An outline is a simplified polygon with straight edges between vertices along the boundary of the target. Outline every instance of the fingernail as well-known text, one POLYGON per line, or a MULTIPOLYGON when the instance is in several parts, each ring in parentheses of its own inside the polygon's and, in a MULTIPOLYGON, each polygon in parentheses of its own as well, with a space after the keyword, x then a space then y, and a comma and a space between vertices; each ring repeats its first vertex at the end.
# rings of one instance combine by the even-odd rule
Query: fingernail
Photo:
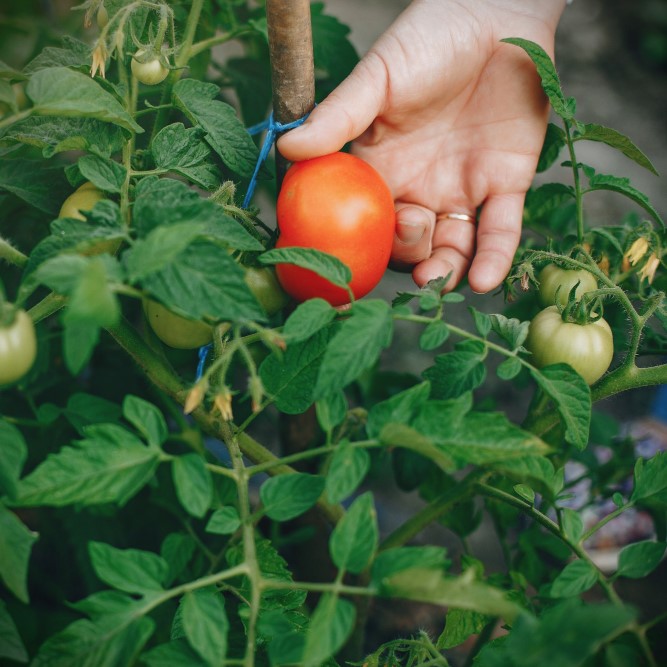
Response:
POLYGON ((420 241, 424 234, 427 226, 427 217, 421 210, 407 207, 400 210, 397 215, 398 215, 396 230, 396 234, 400 241, 407 244, 415 244, 420 241))

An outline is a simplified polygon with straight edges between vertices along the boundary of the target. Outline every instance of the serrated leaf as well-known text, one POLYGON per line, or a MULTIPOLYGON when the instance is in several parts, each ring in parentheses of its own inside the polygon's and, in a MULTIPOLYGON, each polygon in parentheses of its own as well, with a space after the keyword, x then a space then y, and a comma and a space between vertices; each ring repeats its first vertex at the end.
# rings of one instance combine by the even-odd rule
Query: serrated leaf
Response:
POLYGON ((133 435, 121 427, 109 424, 86 428, 86 438, 49 455, 38 467, 20 482, 16 504, 22 506, 52 506, 57 507, 77 503, 88 505, 111 503, 123 505, 151 479, 158 464, 158 452, 147 447, 133 435))
POLYGON ((23 70, 24 73, 29 75, 44 69, 50 69, 56 67, 69 67, 89 70, 91 65, 91 50, 89 45, 82 41, 75 39, 70 36, 65 36, 62 41, 62 46, 58 47, 50 46, 45 47, 36 57, 26 64, 23 70))
POLYGON ((372 493, 366 492, 353 501, 343 517, 336 525, 330 537, 329 548, 333 563, 340 569, 356 574, 360 574, 370 565, 378 545, 379 534, 372 493))
POLYGON ((266 391, 273 399, 278 409, 287 414, 300 414, 310 407, 314 400, 314 387, 329 337, 328 330, 322 329, 309 339, 301 342, 293 343, 288 343, 287 351, 282 356, 275 352, 265 359, 260 368, 260 376, 266 391))
POLYGON ((369 412, 366 426, 366 430, 370 438, 377 438, 386 424, 390 423, 407 424, 411 423, 423 404, 428 400, 430 393, 430 383, 424 382, 401 392, 384 401, 375 404, 369 412))
POLYGON ((448 339, 450 331, 444 320, 434 320, 428 324, 420 335, 419 344, 420 348, 424 350, 432 350, 439 347, 448 339))
POLYGON ((289 344, 306 340, 331 323, 335 317, 337 312, 329 303, 324 300, 319 298, 315 298, 298 305, 296 309, 292 312, 286 321, 283 330, 283 335, 287 339, 289 344))
POLYGON ((491 617, 481 613, 469 610, 449 609, 446 614, 445 627, 437 641, 436 646, 440 650, 453 648, 461 644, 473 635, 479 634, 490 621, 491 617))
POLYGON ((583 193, 598 190, 609 190, 626 196, 650 214, 658 223, 664 227, 664 222, 657 210, 653 206, 646 195, 630 185, 629 179, 610 175, 596 174, 589 179, 589 188, 583 193))
POLYGON ((512 480, 523 482, 538 489, 550 499, 554 499, 563 488, 563 470, 556 471, 551 461, 543 456, 525 456, 527 457, 510 458, 492 463, 492 468, 499 471, 512 480))
POLYGON ((158 447, 165 442, 168 436, 168 429, 166 421, 161 411, 153 404, 137 396, 129 394, 123 399, 122 411, 123 417, 129 421, 146 439, 151 446, 158 447))
POLYGON ((135 549, 119 549, 102 542, 90 541, 87 546, 93 568, 97 576, 103 581, 115 589, 129 593, 143 593, 163 590, 163 586, 169 572, 169 567, 166 561, 160 556, 151 552, 135 549))
POLYGON ((141 663, 149 666, 147 667, 207 667, 208 663, 201 658, 190 646, 185 638, 180 638, 157 646, 146 652, 141 655, 141 663))
POLYGON ((553 400, 565 428, 565 439, 579 450, 585 449, 588 443, 591 409, 591 399, 590 388, 586 383, 572 368, 565 364, 555 364, 539 370, 531 368, 530 373, 542 390, 553 400))
POLYGON ((324 490, 325 481, 323 477, 304 473, 291 473, 277 476, 266 480, 260 488, 260 498, 264 506, 264 512, 270 518, 277 521, 286 521, 294 518, 304 513, 314 505, 324 490))
POLYGON ((598 570, 589 562, 581 560, 576 560, 567 564, 552 583, 550 589, 550 595, 555 598, 574 597, 579 595, 593 587, 598 582, 598 570))
POLYGON ((667 452, 660 452, 647 461, 641 458, 636 461, 634 472, 634 489, 630 500, 644 506, 657 509, 664 509, 667 505, 667 452))
POLYGON ((497 367, 496 372, 498 377, 503 380, 511 380, 519 374, 522 368, 521 361, 516 357, 510 357, 506 359, 497 367))
POLYGON ((52 68, 40 70, 33 74, 26 87, 26 95, 33 101, 33 113, 41 115, 69 117, 70 116, 93 118, 118 125, 133 132, 142 133, 142 129, 125 110, 117 99, 103 88, 93 79, 85 74, 63 67, 52 67, 52 68))
POLYGON ((411 546, 407 547, 396 547, 380 551, 373 563, 371 573, 371 582, 373 587, 379 590, 384 585, 384 581, 397 573, 412 569, 421 570, 435 569, 436 571, 443 572, 449 567, 450 562, 447 558, 447 553, 445 547, 433 546, 411 546))
POLYGON ((311 248, 287 247, 285 248, 275 248, 264 253, 259 257, 259 261, 263 264, 273 265, 278 264, 290 264, 313 271, 333 284, 342 288, 346 288, 352 278, 351 270, 335 256, 311 248))
POLYGON ((102 191, 114 193, 120 193, 127 177, 127 171, 123 166, 114 160, 96 155, 86 155, 78 160, 77 165, 81 174, 86 180, 91 182, 102 191))
POLYGON ((647 540, 625 546, 619 553, 618 566, 616 576, 620 576, 630 578, 643 578, 652 572, 660 563, 664 555, 666 547, 665 542, 656 542, 647 540))
POLYGON ((29 560, 33 544, 39 536, 27 528, 16 515, 0 503, 0 577, 9 591, 15 595, 19 600, 27 604, 29 600, 27 585, 27 579, 29 560))
POLYGON ((175 457, 172 461, 172 475, 177 496, 184 509, 191 515, 197 518, 202 518, 210 506, 213 498, 213 486, 211 474, 206 467, 204 459, 196 452, 175 457))
POLYGON ((197 544, 192 536, 182 533, 168 533, 162 542, 160 549, 160 556, 168 563, 169 569, 169 573, 164 585, 170 585, 183 571, 189 563, 197 548, 197 544))
POLYGON ((578 124, 578 131, 573 137, 573 141, 587 140, 605 143, 607 145, 618 150, 627 157, 656 175, 659 175, 651 161, 628 137, 614 129, 593 123, 590 124, 578 124))
POLYGON ((209 667, 217 667, 224 663, 227 651, 227 635, 229 628, 229 624, 222 595, 215 587, 210 587, 186 592, 182 600, 183 627, 189 644, 209 667))
POLYGON ((303 663, 304 667, 319 667, 341 648, 353 629, 356 612, 354 605, 347 600, 341 599, 331 593, 327 593, 322 596, 312 616, 304 648, 303 663))
POLYGON ((486 338, 492 327, 492 316, 481 312, 470 305, 469 310, 472 316, 477 330, 481 337, 486 338))
POLYGON ((241 522, 237 509, 231 506, 227 506, 214 511, 205 527, 206 532, 214 534, 221 534, 225 535, 232 534, 240 527, 241 522))
POLYGON ((512 351, 519 349, 527 339, 530 323, 529 321, 521 321, 515 318, 508 318, 500 314, 490 315, 492 330, 508 343, 512 351))
POLYGON ((382 350, 390 345, 393 334, 393 321, 390 309, 386 302, 378 300, 368 300, 355 303, 351 311, 351 316, 343 322, 331 340, 324 354, 314 390, 314 398, 326 396, 345 387, 376 362, 382 350))
POLYGON ((331 459, 327 470, 325 488, 328 500, 333 504, 341 502, 355 491, 364 479, 370 467, 370 455, 366 450, 354 446, 348 441, 343 441, 338 445, 331 459))
POLYGON ((423 372, 423 377, 431 382, 432 388, 432 395, 436 398, 446 399, 460 396, 482 385, 486 378, 486 368, 484 361, 486 356, 484 346, 474 349, 458 349, 435 357, 434 364, 423 372))
POLYGON ((173 99, 176 107, 180 109, 192 123, 204 130, 206 134, 206 140, 220 157, 225 165, 233 172, 243 177, 251 177, 258 157, 258 150, 250 136, 230 105, 214 99, 219 92, 219 88, 213 84, 189 78, 178 81, 173 88, 173 99))
POLYGON ((562 148, 566 145, 565 133, 563 129, 553 123, 549 123, 547 129, 540 155, 538 160, 537 173, 541 173, 545 171, 554 164, 558 157, 562 148))

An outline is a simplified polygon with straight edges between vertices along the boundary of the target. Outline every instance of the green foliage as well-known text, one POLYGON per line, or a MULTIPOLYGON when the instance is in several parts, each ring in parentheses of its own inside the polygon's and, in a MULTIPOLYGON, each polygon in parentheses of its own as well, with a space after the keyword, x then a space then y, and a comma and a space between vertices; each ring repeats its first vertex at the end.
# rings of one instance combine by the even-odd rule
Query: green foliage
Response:
MULTIPOLYGON (((554 66, 542 47, 522 39, 507 39, 531 57, 559 123, 549 125, 538 169, 553 167, 567 148, 571 183, 542 183, 526 196, 524 224, 549 240, 527 239, 504 286, 508 301, 486 311, 458 291, 443 294, 447 276, 388 301, 370 297, 338 310, 319 298, 268 315, 245 280, 246 268, 292 262, 349 291, 350 270, 336 258, 308 248, 273 248, 275 238, 254 207, 242 209, 239 200, 258 159, 257 143, 244 128, 268 116, 271 84, 264 2, 147 3, 106 0, 107 26, 51 44, 52 28, 13 55, 0 46, 0 116, 0 295, 26 309, 38 326, 40 353, 33 369, 14 386, 0 387, 0 661, 67 667, 269 665, 448 665, 454 650, 477 667, 657 665, 657 619, 624 603, 617 580, 641 580, 648 587, 665 554, 667 453, 636 459, 632 441, 593 412, 594 402, 626 391, 667 382, 666 366, 639 358, 653 345, 663 356, 667 346, 662 259, 666 243, 662 214, 626 177, 602 174, 576 160, 581 141, 601 142, 652 173, 656 169, 641 149, 617 130, 578 120, 575 100, 565 95, 554 66), (549 264, 592 272, 600 288, 571 306, 589 314, 601 308, 615 330, 616 354, 611 370, 591 387, 565 363, 536 369, 524 345, 537 304, 535 290, 541 268, 549 264), (144 300, 157 300, 175 315, 212 327, 212 347, 197 369, 197 354, 163 346, 144 321, 144 300), (655 534, 622 548, 612 574, 597 567, 588 548, 600 529, 631 508, 654 520, 655 534), (391 628, 391 638, 374 648, 366 635, 373 598, 384 598, 397 610, 408 599, 436 610, 437 639, 415 628, 391 628), (424 530, 433 525, 456 536, 468 550, 468 535, 493 525, 507 566, 491 574, 470 554, 451 556, 424 530), (175 67, 161 86, 134 86, 130 75, 130 54, 159 37, 175 67), (585 216, 584 201, 591 192, 621 194, 649 220, 635 215, 592 229, 585 216), (88 181, 105 194, 81 219, 56 217, 67 195, 88 181), (570 502, 578 481, 591 485, 590 503, 613 498, 614 511, 590 526, 585 507, 570 502), (401 355, 400 326, 426 361, 405 373, 386 370, 401 355), (212 59, 211 48, 233 40, 236 56, 212 59), (601 465, 594 446, 608 447, 614 455, 601 465), (22 86, 28 99, 21 104, 14 85, 22 86)), ((357 62, 347 28, 319 2, 311 6, 318 100, 334 88, 357 62)), ((77 8, 94 20, 100 0, 86 0, 77 8)))

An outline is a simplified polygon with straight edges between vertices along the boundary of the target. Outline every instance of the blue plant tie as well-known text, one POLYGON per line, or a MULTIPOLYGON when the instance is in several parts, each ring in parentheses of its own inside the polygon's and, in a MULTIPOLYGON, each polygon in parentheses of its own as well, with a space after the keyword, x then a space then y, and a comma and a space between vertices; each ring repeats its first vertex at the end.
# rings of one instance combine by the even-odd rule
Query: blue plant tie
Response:
MULTIPOLYGON (((281 123, 275 120, 272 112, 269 118, 262 122, 247 128, 248 133, 253 136, 267 130, 267 133, 262 144, 256 164, 243 201, 242 207, 247 208, 253 196, 257 183, 257 178, 262 165, 265 161, 279 133, 295 128, 303 124, 308 117, 310 112, 296 120, 288 123, 281 123)), ((196 372, 195 382, 199 381, 203 375, 206 359, 213 344, 208 344, 199 348, 198 352, 199 360, 196 372)))

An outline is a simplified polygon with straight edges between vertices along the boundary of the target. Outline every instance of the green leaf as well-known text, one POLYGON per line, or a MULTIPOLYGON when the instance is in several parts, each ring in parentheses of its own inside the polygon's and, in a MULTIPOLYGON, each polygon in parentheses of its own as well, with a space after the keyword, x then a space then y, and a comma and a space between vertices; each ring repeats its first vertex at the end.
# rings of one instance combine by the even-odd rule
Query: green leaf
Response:
MULTIPOLYGON (((549 459, 543 456, 525 456, 527 457, 511 458, 493 463, 492 467, 511 479, 528 484, 538 489, 550 499, 554 499, 563 488, 563 469, 557 472, 549 459)), ((562 510, 568 513, 569 510, 562 510)))
POLYGON ((168 430, 166 422, 162 413, 155 405, 139 397, 129 394, 123 399, 122 411, 123 417, 136 428, 151 446, 158 447, 164 443, 168 436, 168 430))
POLYGON ((115 503, 122 506, 152 478, 159 461, 158 452, 147 447, 132 434, 119 426, 109 424, 85 428, 86 438, 47 457, 45 461, 19 483, 17 506, 63 506, 78 503, 89 505, 115 503))
POLYGON ((428 324, 420 335, 419 344, 420 348, 424 350, 432 350, 438 348, 448 339, 450 331, 444 320, 434 320, 428 324))
POLYGON ((336 17, 323 14, 324 3, 312 3, 311 10, 311 15, 313 38, 313 54, 316 69, 326 71, 336 84, 342 81, 352 70, 358 60, 354 47, 348 38, 351 29, 336 17))
POLYGON ((433 397, 443 399, 455 398, 480 386, 486 378, 486 367, 483 362, 487 354, 483 345, 460 347, 460 343, 455 350, 445 354, 437 355, 434 360, 435 364, 423 372, 423 377, 431 382, 433 397))
POLYGON ((397 573, 384 579, 379 595, 397 597, 465 610, 475 611, 493 616, 499 616, 511 622, 518 616, 521 610, 514 602, 510 601, 504 591, 475 580, 475 573, 471 567, 460 577, 446 577, 442 572, 435 569, 420 569, 412 568, 397 573))
POLYGON ((0 600, 0 658, 7 658, 13 661, 25 663, 29 662, 29 656, 14 621, 7 610, 4 601, 0 600))
POLYGON ((134 549, 119 549, 101 542, 91 541, 88 545, 88 550, 93 568, 97 576, 103 581, 115 589, 129 593, 137 593, 142 594, 148 592, 161 591, 169 572, 169 564, 160 556, 151 552, 134 549))
POLYGON ((621 576, 629 578, 643 578, 652 572, 660 563, 665 552, 666 546, 664 542, 643 541, 628 545, 620 551, 617 571, 615 576, 621 576))
POLYGON ((8 128, 3 136, 4 140, 12 140, 42 149, 43 157, 50 158, 59 153, 73 150, 91 152, 100 155, 109 156, 120 151, 124 142, 123 132, 120 127, 92 118, 66 118, 33 116, 14 124, 8 128))
POLYGON ((288 343, 287 350, 283 356, 275 352, 266 358, 260 367, 260 376, 266 391, 274 399, 277 409, 287 414, 299 414, 308 409, 314 400, 313 394, 315 384, 327 345, 329 334, 328 330, 323 329, 307 340, 295 343, 288 343))
POLYGON ((64 333, 63 350, 66 367, 68 371, 73 375, 77 375, 88 363, 99 340, 100 328, 98 325, 87 322, 75 322, 67 324, 64 333))
POLYGON ((31 663, 31 667, 115 667, 134 664, 140 652, 154 631, 155 623, 152 619, 145 617, 136 618, 130 615, 126 617, 100 618, 94 622, 84 619, 73 622, 63 630, 49 637, 41 647, 31 663))
POLYGON ((108 158, 95 155, 86 155, 78 160, 77 165, 81 174, 86 180, 91 182, 102 191, 114 193, 120 193, 127 177, 127 172, 125 168, 117 162, 108 158))
POLYGON ((263 264, 273 265, 278 264, 290 264, 313 271, 333 284, 345 289, 352 278, 351 270, 342 262, 334 256, 315 249, 296 247, 286 247, 267 251, 259 257, 259 261, 263 264))
POLYGON ((350 318, 344 320, 325 351, 314 391, 315 398, 326 396, 345 387, 376 362, 382 350, 390 345, 393 334, 393 321, 390 308, 386 302, 379 300, 358 301, 353 305, 350 318))
POLYGON ((473 635, 480 634, 491 619, 488 615, 469 610, 449 609, 446 615, 445 627, 437 641, 436 646, 440 650, 453 648, 461 644, 473 635))
POLYGON ((328 500, 332 504, 339 503, 352 494, 362 482, 370 467, 370 455, 366 450, 353 446, 351 442, 344 440, 337 447, 330 461, 326 476, 325 488, 328 500))
POLYGON ((550 607, 539 619, 523 613, 515 622, 505 644, 509 663, 529 667, 582 667, 607 642, 630 629, 636 618, 636 612, 629 608, 613 604, 581 605, 577 599, 550 607))
POLYGON ((164 644, 160 644, 149 651, 141 655, 141 663, 149 666, 147 667, 207 667, 208 663, 201 658, 190 646, 185 638, 179 638, 164 644))
POLYGON ((589 562, 581 560, 576 560, 567 564, 563 570, 558 575, 552 583, 550 589, 550 596, 556 598, 575 597, 592 588, 598 581, 598 570, 589 562))
POLYGON ((313 613, 305 644, 303 662, 303 667, 319 667, 342 647, 353 629, 356 613, 354 604, 329 593, 323 595, 313 613))
POLYGON ((94 424, 105 423, 113 423, 120 420, 122 415, 121 407, 114 403, 108 400, 98 396, 81 392, 72 393, 67 402, 63 414, 73 427, 75 428, 79 435, 84 436, 86 427, 94 424))
POLYGON ((173 89, 173 98, 175 106, 182 111, 188 119, 206 133, 206 140, 230 170, 241 177, 251 177, 258 157, 258 151, 252 139, 230 105, 213 99, 220 91, 216 85, 189 78, 178 80, 173 89))
POLYGON ((331 432, 333 429, 344 421, 347 415, 348 405, 344 392, 340 391, 319 399, 316 404, 316 414, 320 427, 326 432, 331 432))
POLYGON ((563 508, 560 512, 560 516, 562 529, 567 539, 576 544, 578 544, 585 532, 585 528, 583 520, 579 512, 569 508, 563 508))
POLYGON ((432 442, 435 446, 460 464, 488 465, 514 458, 521 458, 529 455, 546 453, 549 449, 541 439, 513 424, 502 413, 480 412, 473 411, 461 415, 461 408, 451 401, 429 401, 423 405, 413 424, 413 428, 432 442))
POLYGON ((43 49, 34 59, 27 63, 23 70, 24 74, 32 74, 44 69, 50 69, 56 67, 66 67, 79 68, 83 70, 89 70, 92 62, 90 46, 84 42, 73 38, 70 36, 65 36, 62 41, 62 47, 55 47, 49 46, 43 49))
POLYGON ((197 518, 202 518, 210 506, 213 498, 213 486, 210 472, 206 467, 204 459, 198 453, 191 453, 174 457, 172 461, 172 474, 177 496, 181 504, 188 513, 197 518))
POLYGON ((225 610, 224 599, 219 591, 214 587, 187 591, 182 600, 182 619, 186 637, 190 645, 209 667, 217 667, 224 664, 227 651, 227 635, 229 628, 229 622, 225 610))
POLYGON ((143 129, 133 119, 116 99, 88 75, 62 67, 54 67, 34 73, 26 87, 26 94, 33 102, 33 113, 39 115, 67 117, 71 116, 93 118, 118 125, 136 133, 142 133, 143 129))
POLYGON ((324 300, 319 298, 315 298, 298 305, 296 309, 292 312, 286 321, 283 330, 283 335, 288 341, 288 345, 306 340, 331 323, 335 317, 337 312, 329 303, 324 300))
POLYGON ((147 177, 143 179, 137 187, 133 211, 133 224, 141 238, 145 238, 150 232, 159 227, 177 225, 204 226, 206 235, 210 238, 237 250, 260 251, 264 249, 263 245, 244 228, 241 223, 225 213, 222 207, 209 198, 203 198, 184 183, 168 178, 147 177))
POLYGON ((168 266, 143 278, 141 284, 156 299, 174 310, 195 319, 209 319, 215 321, 237 321, 250 320, 263 321, 266 317, 244 280, 244 272, 224 248, 207 241, 195 241, 175 257, 168 266))
POLYGON ((368 415, 366 430, 370 438, 377 438, 388 423, 409 424, 418 413, 423 403, 428 400, 430 393, 430 383, 424 382, 399 393, 392 397, 373 406, 368 415))
POLYGON ((221 534, 226 535, 233 534, 241 526, 241 521, 238 512, 235 507, 227 506, 214 511, 209 520, 205 528, 206 532, 214 534, 221 534))
POLYGON ((18 482, 20 478, 22 470, 28 454, 28 449, 25 441, 21 433, 17 428, 5 421, 0 421, 0 463, 0 497, 5 494, 12 500, 16 495, 18 482))
POLYGON ((491 325, 494 332, 508 343, 510 350, 514 351, 521 348, 528 335, 530 321, 521 321, 515 318, 508 318, 501 314, 490 315, 491 325))
POLYGON ((469 305, 469 310, 473 318, 477 331, 481 337, 486 338, 491 330, 493 322, 492 317, 487 314, 481 312, 469 305))
POLYGON ((539 370, 532 368, 530 370, 532 376, 540 387, 554 402, 565 429, 565 440, 580 450, 585 449, 588 443, 591 409, 591 399, 590 388, 583 379, 569 366, 565 364, 555 364, 539 370))
POLYGON ((573 187, 562 183, 546 183, 534 189, 530 189, 526 196, 524 211, 524 219, 527 225, 543 224, 548 226, 552 215, 564 207, 567 203, 574 202, 576 198, 575 192, 573 187))
POLYGON ((502 380, 510 380, 517 376, 522 369, 521 361, 516 357, 508 357, 496 369, 497 376, 502 380))
POLYGON ((380 551, 373 563, 371 573, 371 582, 373 587, 379 590, 387 583, 394 574, 414 569, 419 571, 433 569, 440 572, 444 572, 449 567, 450 563, 446 557, 446 551, 444 547, 432 546, 411 546, 392 548, 380 551))
POLYGON ((323 477, 304 473, 291 473, 277 476, 266 480, 260 488, 260 498, 264 506, 265 514, 275 521, 286 521, 294 518, 304 513, 314 505, 324 490, 325 481, 323 477))
POLYGON ((3 158, 0 162, 0 192, 6 191, 44 212, 53 216, 57 215, 64 199, 62 194, 67 188, 67 182, 60 166, 55 167, 42 160, 20 159, 11 159, 3 158))
POLYGON ((667 505, 667 452, 660 452, 647 461, 641 458, 636 461, 634 472, 634 489, 630 500, 643 506, 655 509, 665 509, 667 505))
POLYGON ((665 223, 658 212, 653 206, 646 195, 630 185, 629 179, 610 175, 596 174, 589 179, 589 188, 583 193, 599 190, 609 190, 625 196, 630 199, 645 210, 659 223, 664 227, 665 223))
POLYGON ((542 87, 548 98, 555 113, 565 120, 572 120, 574 113, 574 102, 571 98, 566 100, 563 93, 558 75, 551 59, 541 46, 531 41, 520 38, 507 38, 500 41, 519 46, 527 53, 535 65, 541 80, 542 87))
POLYGON ((538 162, 536 172, 542 173, 555 163, 562 149, 566 144, 566 138, 564 130, 553 123, 549 123, 547 129, 543 145, 538 162))
POLYGON ((329 546, 330 553, 334 564, 340 569, 356 574, 360 574, 368 567, 374 556, 377 548, 379 535, 372 493, 367 492, 355 499, 343 517, 336 525, 331 535, 329 546))
POLYGON ((165 582, 165 586, 171 584, 183 571, 190 561, 197 548, 197 544, 192 536, 184 533, 168 533, 162 542, 160 549, 160 556, 168 563, 169 569, 169 574, 165 582))
POLYGON ((587 140, 605 143, 607 145, 618 150, 627 157, 648 170, 657 176, 658 173, 651 161, 628 137, 613 129, 597 124, 592 123, 590 124, 577 124, 577 131, 573 137, 573 141, 587 140))
POLYGON ((0 503, 0 577, 9 591, 15 595, 21 602, 28 603, 29 599, 27 587, 27 577, 29 560, 33 544, 39 536, 27 528, 16 515, 0 503))
POLYGON ((530 487, 524 484, 517 484, 513 486, 514 493, 530 504, 533 505, 535 501, 535 491, 530 487))

